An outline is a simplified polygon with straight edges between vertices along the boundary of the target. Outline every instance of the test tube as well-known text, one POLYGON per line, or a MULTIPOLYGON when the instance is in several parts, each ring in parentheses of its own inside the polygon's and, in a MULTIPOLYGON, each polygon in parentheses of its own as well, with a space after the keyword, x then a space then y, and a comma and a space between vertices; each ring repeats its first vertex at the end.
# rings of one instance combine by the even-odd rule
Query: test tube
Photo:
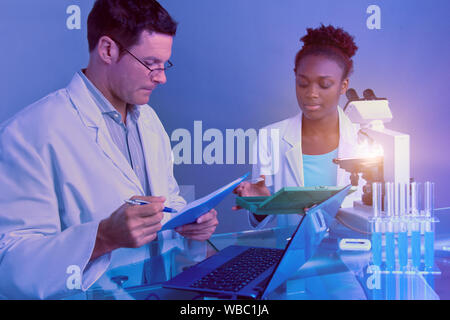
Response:
POLYGON ((419 201, 418 203, 419 197, 419 184, 415 182, 413 182, 410 184, 411 190, 411 212, 413 216, 418 216, 419 214, 419 201))
POLYGON ((401 183, 395 183, 394 186, 394 216, 396 219, 397 221, 400 217, 400 208, 401 204, 400 201, 401 187, 401 183))
POLYGON ((399 219, 398 242, 398 252, 400 270, 406 267, 408 262, 408 239, 407 216, 407 209, 406 202, 407 198, 406 195, 408 192, 408 184, 403 183, 399 183, 397 188, 399 193, 399 206, 398 204, 400 218, 399 219))
POLYGON ((419 217, 421 235, 425 235, 426 221, 426 215, 424 205, 426 194, 425 196, 425 191, 424 187, 421 183, 417 183, 417 207, 420 214, 420 219, 419 217))
POLYGON ((407 213, 407 208, 406 204, 407 200, 406 196, 408 192, 407 191, 407 187, 408 185, 404 183, 400 183, 398 184, 399 200, 399 204, 398 208, 399 210, 399 214, 401 218, 405 218, 405 217, 407 213))
POLYGON ((434 183, 427 181, 426 183, 425 181, 424 196, 425 194, 424 201, 425 215, 428 217, 433 217, 434 203, 434 183))
POLYGON ((411 184, 407 183, 405 185, 406 198, 405 196, 406 211, 405 212, 407 217, 409 218, 411 213, 411 201, 410 185, 411 184))
POLYGON ((373 183, 372 184, 372 197, 373 213, 373 217, 375 218, 379 218, 381 214, 382 208, 381 204, 382 196, 382 184, 380 183, 375 182, 373 183))
POLYGON ((386 243, 385 247, 386 253, 386 267, 391 270, 395 267, 395 245, 394 222, 394 183, 388 181, 385 185, 385 189, 386 199, 385 203, 386 213, 386 243))
POLYGON ((412 215, 411 210, 411 191, 410 184, 406 182, 405 187, 406 196, 406 200, 405 204, 406 204, 405 218, 407 225, 408 231, 408 236, 411 236, 411 230, 412 230, 411 226, 412 218, 411 220, 412 215))
POLYGON ((434 240, 435 236, 434 223, 434 216, 433 212, 434 208, 434 183, 426 182, 424 188, 424 201, 425 221, 424 244, 425 254, 424 252, 425 268, 429 269, 434 267, 434 240))
POLYGON ((385 189, 386 199, 385 204, 387 217, 391 218, 388 220, 393 220, 394 214, 394 183, 390 182, 387 182, 385 185, 385 189))
POLYGON ((415 181, 410 184, 411 190, 411 218, 412 220, 410 224, 411 226, 411 245, 412 261, 413 265, 417 270, 420 266, 421 256, 421 235, 419 215, 418 196, 418 185, 415 181))
POLYGON ((382 258, 382 225, 380 216, 381 212, 381 183, 376 183, 376 182, 372 184, 372 203, 373 209, 372 230, 372 234, 371 238, 372 244, 373 264, 377 266, 381 266, 382 258))

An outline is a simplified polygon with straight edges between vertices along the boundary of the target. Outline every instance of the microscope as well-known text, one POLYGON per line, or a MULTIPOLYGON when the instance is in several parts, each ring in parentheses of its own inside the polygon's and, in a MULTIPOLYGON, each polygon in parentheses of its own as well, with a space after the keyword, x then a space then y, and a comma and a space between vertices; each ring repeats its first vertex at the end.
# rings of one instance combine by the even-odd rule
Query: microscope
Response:
POLYGON ((361 201, 354 201, 353 207, 340 209, 339 216, 341 220, 362 230, 369 230, 369 221, 372 215, 372 183, 378 182, 410 183, 410 139, 409 135, 385 128, 384 124, 390 122, 393 118, 387 98, 377 98, 372 89, 366 89, 363 93, 363 98, 360 98, 354 89, 349 89, 346 94, 348 101, 344 108, 344 112, 355 125, 359 127, 358 135, 359 145, 355 158, 335 159, 334 162, 351 174, 350 178, 352 185, 357 186, 360 176, 367 182, 363 187, 363 193, 361 201))

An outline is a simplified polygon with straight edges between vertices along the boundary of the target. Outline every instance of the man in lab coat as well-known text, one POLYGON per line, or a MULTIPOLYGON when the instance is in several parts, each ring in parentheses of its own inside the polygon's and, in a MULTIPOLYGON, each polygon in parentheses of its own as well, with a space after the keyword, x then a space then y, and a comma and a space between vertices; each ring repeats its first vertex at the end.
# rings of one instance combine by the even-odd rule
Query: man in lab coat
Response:
MULTIPOLYGON (((164 8, 153 0, 118 1, 97 0, 88 18, 88 34, 90 57, 88 68, 77 72, 67 87, 55 92, 26 108, 0 127, 0 295, 9 298, 52 298, 68 292, 66 284, 68 266, 78 266, 82 272, 81 289, 86 290, 105 272, 110 262, 112 251, 119 248, 137 248, 157 239, 157 233, 171 216, 163 211, 165 206, 180 210, 187 202, 179 195, 178 185, 173 175, 173 164, 169 138, 153 109, 146 104, 152 92, 157 86, 166 82, 166 70, 172 65, 169 61, 176 24, 164 8), (138 199, 151 202, 141 206, 124 203, 124 199, 138 199)), ((211 210, 194 223, 175 230, 188 239, 205 240, 211 236, 218 223, 216 210, 211 210)))

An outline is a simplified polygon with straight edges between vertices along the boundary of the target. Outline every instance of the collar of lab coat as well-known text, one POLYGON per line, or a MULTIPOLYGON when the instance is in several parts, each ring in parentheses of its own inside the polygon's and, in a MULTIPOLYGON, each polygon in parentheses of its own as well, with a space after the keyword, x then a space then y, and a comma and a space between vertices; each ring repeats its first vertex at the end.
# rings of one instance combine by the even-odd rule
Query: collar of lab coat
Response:
MULTIPOLYGON (((299 186, 304 186, 304 180, 301 137, 302 129, 302 111, 299 114, 289 119, 286 129, 283 136, 283 140, 289 144, 292 147, 286 151, 285 155, 292 171, 299 186)), ((338 105, 339 125, 339 134, 340 132, 338 158, 349 157, 354 153, 355 145, 357 140, 355 130, 353 125, 340 107, 338 105)), ((345 170, 338 168, 337 177, 337 181, 338 185, 345 185, 345 170)))
MULTIPOLYGON (((164 130, 161 123, 152 109, 147 105, 140 105, 136 107, 140 114, 137 122, 145 159, 148 179, 152 195, 165 195, 164 191, 166 186, 167 180, 166 172, 159 166, 163 160, 160 159, 166 155, 161 155, 164 149, 163 142, 161 139, 164 130)), ((170 146, 168 151, 172 155, 170 148, 170 146)))
MULTIPOLYGON (((95 133, 95 140, 104 153, 114 164, 139 190, 142 195, 145 195, 141 184, 138 178, 128 162, 113 141, 110 135, 100 110, 95 103, 81 77, 76 73, 72 80, 66 89, 74 106, 78 112, 83 123, 95 133)), ((144 155, 147 159, 147 154, 144 155)))

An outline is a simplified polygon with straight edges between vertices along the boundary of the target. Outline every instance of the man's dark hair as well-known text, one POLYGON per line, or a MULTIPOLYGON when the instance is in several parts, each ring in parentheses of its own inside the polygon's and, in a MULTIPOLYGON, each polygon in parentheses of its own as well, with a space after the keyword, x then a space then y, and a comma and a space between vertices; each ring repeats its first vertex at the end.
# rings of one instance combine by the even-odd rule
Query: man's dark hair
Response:
POLYGON ((108 36, 117 41, 125 48, 129 48, 137 43, 142 32, 145 30, 151 33, 154 32, 165 34, 172 36, 176 35, 177 24, 163 7, 156 0, 96 0, 88 18, 88 35, 89 51, 92 52, 96 47, 101 36, 108 36))

